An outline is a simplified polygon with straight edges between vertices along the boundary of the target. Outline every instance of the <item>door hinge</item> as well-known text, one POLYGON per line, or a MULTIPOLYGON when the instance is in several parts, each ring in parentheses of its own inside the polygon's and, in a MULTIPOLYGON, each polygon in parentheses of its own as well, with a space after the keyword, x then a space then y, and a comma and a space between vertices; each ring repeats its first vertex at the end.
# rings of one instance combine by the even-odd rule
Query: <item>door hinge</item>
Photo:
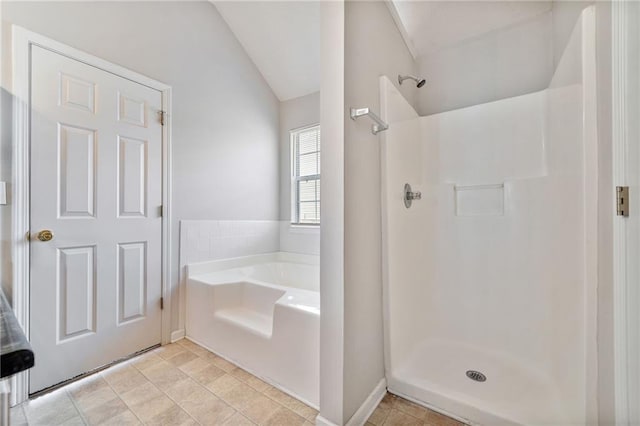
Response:
POLYGON ((162 111, 159 111, 160 118, 160 122, 163 127, 165 124, 165 120, 166 112, 161 110, 162 111))
POLYGON ((616 200, 617 216, 625 216, 623 217, 629 216, 629 186, 616 186, 616 200))
POLYGON ((163 217, 163 206, 161 206, 163 205, 159 206, 159 216, 162 217, 163 217))
POLYGON ((162 296, 160 299, 160 307, 162 311, 164 308, 164 299, 162 296))

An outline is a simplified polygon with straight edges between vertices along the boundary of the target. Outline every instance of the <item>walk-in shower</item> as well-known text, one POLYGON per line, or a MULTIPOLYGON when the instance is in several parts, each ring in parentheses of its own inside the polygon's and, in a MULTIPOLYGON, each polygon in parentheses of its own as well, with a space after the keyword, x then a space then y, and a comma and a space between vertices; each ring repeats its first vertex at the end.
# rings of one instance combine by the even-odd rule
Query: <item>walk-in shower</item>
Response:
POLYGON ((419 116, 387 77, 381 77, 381 118, 390 125, 381 135, 382 147, 385 364, 388 387, 392 392, 476 424, 578 425, 592 421, 596 398, 595 331, 596 287, 596 182, 597 174, 594 7, 584 10, 548 88, 532 93, 427 116, 419 116), (422 193, 407 209, 407 191, 422 193))

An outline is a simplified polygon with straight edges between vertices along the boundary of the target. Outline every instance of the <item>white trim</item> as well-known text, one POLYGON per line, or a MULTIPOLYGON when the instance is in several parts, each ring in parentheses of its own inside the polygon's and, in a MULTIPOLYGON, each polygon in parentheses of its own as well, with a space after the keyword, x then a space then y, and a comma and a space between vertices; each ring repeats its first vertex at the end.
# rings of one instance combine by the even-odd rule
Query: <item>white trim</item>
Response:
MULTIPOLYGON (((616 216, 614 203, 612 203, 613 215, 613 298, 614 320, 614 381, 615 423, 622 425, 630 424, 634 419, 631 418, 631 409, 638 399, 636 378, 632 373, 638 368, 628 363, 638 361, 632 354, 638 353, 640 343, 638 336, 639 307, 637 301, 629 297, 637 283, 629 281, 635 278, 627 276, 628 258, 639 253, 627 253, 631 246, 628 239, 631 229, 628 225, 628 219, 616 216)), ((635 172, 640 165, 637 160, 629 156, 629 143, 638 143, 629 139, 630 126, 636 121, 639 113, 637 105, 639 93, 631 93, 635 86, 629 83, 631 78, 636 79, 640 71, 638 64, 640 53, 640 45, 633 35, 633 29, 639 25, 637 13, 633 14, 631 2, 614 0, 611 4, 612 46, 612 125, 613 149, 613 184, 623 186, 631 184, 629 171, 635 172)))
POLYGON ((316 426, 338 426, 338 425, 334 423, 320 415, 317 415, 315 422, 316 426))
MULTIPOLYGON (((627 361, 625 344, 626 340, 626 270, 625 260, 626 254, 626 221, 616 217, 614 212, 613 235, 613 257, 614 265, 613 270, 614 302, 614 375, 615 397, 615 412, 617 424, 628 424, 628 399, 626 382, 627 370, 627 361)), ((612 2, 612 102, 613 168, 613 180, 616 185, 624 185, 626 181, 626 134, 625 130, 626 76, 626 1, 612 2)))
POLYGON ((348 421, 345 426, 359 426, 364 425, 373 412, 384 397, 387 390, 386 383, 386 379, 383 377, 358 409, 348 421))
POLYGON ((163 299, 162 326, 162 344, 166 344, 170 342, 173 336, 171 332, 172 306, 172 293, 171 289, 172 269, 172 252, 171 247, 172 236, 171 232, 172 226, 172 157, 171 140, 172 118, 172 88, 166 85, 162 92, 162 107, 164 112, 163 116, 164 122, 163 128, 162 163, 162 206, 162 295, 163 299))
POLYGON ((303 131, 312 129, 316 127, 320 127, 321 123, 319 122, 313 122, 315 123, 305 125, 298 127, 290 129, 289 132, 290 134, 294 132, 301 132, 303 131))
MULTIPOLYGON (((309 125, 289 130, 290 142, 290 148, 289 152, 290 156, 291 184, 290 196, 291 200, 291 226, 319 226, 321 223, 316 223, 300 222, 300 207, 299 192, 296 187, 300 182, 313 180, 320 181, 321 177, 320 171, 315 175, 299 176, 297 160, 299 156, 297 146, 298 148, 301 133, 314 130, 321 136, 321 128, 319 123, 309 125)), ((321 159, 322 147, 317 152, 321 159)))
MULTIPOLYGON (((12 58, 14 103, 13 124, 13 176, 12 235, 11 244, 13 260, 13 306, 17 318, 29 339, 29 243, 26 237, 29 231, 30 167, 29 161, 30 131, 30 107, 29 103, 30 81, 30 57, 31 47, 35 45, 162 92, 162 106, 165 113, 165 123, 163 127, 162 168, 163 172, 162 263, 162 294, 164 298, 164 308, 161 319, 162 325, 161 343, 165 344, 171 341, 170 325, 171 321, 171 293, 170 289, 171 269, 170 245, 171 237, 171 87, 155 80, 20 27, 13 25, 12 30, 12 58)), ((12 404, 23 402, 28 398, 28 371, 15 376, 13 383, 12 404)))
POLYGON ((597 387, 598 367, 597 357, 598 349, 597 341, 598 307, 597 281, 598 277, 598 204, 601 196, 597 191, 600 172, 598 162, 597 86, 596 73, 597 69, 596 56, 596 26, 595 4, 583 9, 579 22, 582 33, 581 41, 582 59, 582 131, 584 148, 583 155, 583 167, 585 172, 583 177, 584 197, 583 201, 584 250, 584 283, 585 297, 584 301, 585 339, 584 345, 585 355, 585 418, 587 423, 597 422, 598 416, 598 391, 597 387))
MULTIPOLYGON (((388 255, 388 224, 387 187, 386 183, 388 174, 386 162, 387 154, 387 132, 382 132, 380 140, 380 161, 381 183, 381 247, 382 259, 381 263, 382 289, 383 343, 383 354, 385 377, 392 377, 391 370, 392 361, 391 352, 391 332, 390 330, 391 318, 389 306, 389 278, 388 255)), ((379 79, 380 111, 381 117, 385 122, 389 122, 388 100, 387 81, 392 84, 388 77, 382 75, 379 79)))
MULTIPOLYGON (((26 34, 14 28, 12 36, 13 117, 12 152, 12 224, 11 228, 12 280, 13 308, 18 321, 22 327, 27 339, 30 339, 29 322, 29 245, 26 237, 29 229, 29 213, 30 209, 28 192, 29 184, 29 149, 28 145, 29 137, 29 52, 30 48, 26 34)), ((28 371, 13 376, 12 381, 11 405, 23 402, 28 396, 28 371)))
POLYGON ((288 228, 288 232, 296 234, 320 234, 320 224, 302 224, 292 223, 287 220, 288 228))
POLYGON ((383 0, 389 11, 391 16, 395 23, 398 30, 399 31, 404 42, 413 59, 417 60, 418 57, 417 52, 406 29, 393 0, 383 0))
POLYGON ((172 343, 174 343, 186 337, 186 333, 185 329, 181 329, 171 332, 170 341, 172 343))

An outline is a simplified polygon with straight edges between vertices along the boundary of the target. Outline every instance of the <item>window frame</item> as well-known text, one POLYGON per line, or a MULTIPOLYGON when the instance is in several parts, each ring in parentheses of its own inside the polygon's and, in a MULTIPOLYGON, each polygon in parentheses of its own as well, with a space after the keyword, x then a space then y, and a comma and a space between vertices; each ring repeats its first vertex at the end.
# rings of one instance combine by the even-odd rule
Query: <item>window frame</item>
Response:
MULTIPOLYGON (((297 143, 300 133, 317 128, 321 133, 320 123, 313 124, 289 130, 290 140, 290 154, 291 188, 290 192, 291 196, 291 214, 290 227, 303 228, 308 227, 314 229, 318 228, 321 223, 321 217, 319 223, 304 222, 300 222, 300 214, 299 187, 298 182, 316 181, 320 182, 321 178, 321 173, 302 177, 298 176, 298 171, 296 165, 296 160, 298 156, 297 147, 297 143)), ((321 158, 321 148, 317 152, 321 158)), ((320 199, 317 204, 320 205, 320 199)))

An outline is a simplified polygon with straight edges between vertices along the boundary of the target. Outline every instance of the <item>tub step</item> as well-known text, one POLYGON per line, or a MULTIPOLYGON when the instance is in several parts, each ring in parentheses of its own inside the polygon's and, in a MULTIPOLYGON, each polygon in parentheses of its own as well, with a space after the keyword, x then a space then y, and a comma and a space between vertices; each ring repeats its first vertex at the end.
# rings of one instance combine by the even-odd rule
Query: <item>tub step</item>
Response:
POLYGON ((245 328, 261 335, 267 338, 271 338, 273 326, 273 316, 263 314, 250 309, 242 308, 230 308, 216 311, 214 315, 215 317, 245 328))

